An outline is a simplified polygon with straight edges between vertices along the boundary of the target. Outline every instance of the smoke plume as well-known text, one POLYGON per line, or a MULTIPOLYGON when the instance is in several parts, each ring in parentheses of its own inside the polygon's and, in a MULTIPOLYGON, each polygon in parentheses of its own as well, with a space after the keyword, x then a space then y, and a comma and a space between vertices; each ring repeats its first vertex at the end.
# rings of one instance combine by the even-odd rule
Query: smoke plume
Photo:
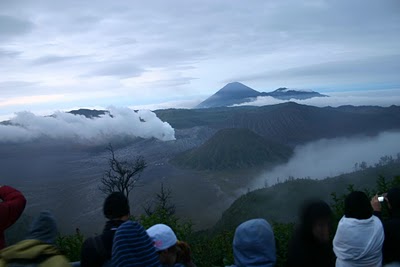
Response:
POLYGON ((57 112, 54 115, 45 117, 36 115, 26 111, 17 113, 10 121, 9 125, 0 125, 0 143, 6 143, 10 142, 14 143, 31 141, 43 137, 59 140, 63 140, 98 144, 107 142, 111 139, 118 138, 134 137, 149 138, 156 138, 163 141, 175 140, 175 130, 166 122, 162 122, 152 111, 144 110, 134 111, 128 108, 120 108, 110 107, 109 114, 105 114, 95 118, 87 118, 81 115, 74 115, 69 113, 57 112))

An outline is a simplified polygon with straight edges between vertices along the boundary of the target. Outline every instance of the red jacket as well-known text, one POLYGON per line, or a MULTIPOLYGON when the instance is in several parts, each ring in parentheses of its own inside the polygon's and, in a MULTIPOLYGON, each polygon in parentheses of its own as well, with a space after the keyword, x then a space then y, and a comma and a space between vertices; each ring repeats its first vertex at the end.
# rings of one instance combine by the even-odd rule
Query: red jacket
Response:
POLYGON ((26 200, 22 193, 11 187, 7 186, 2 186, 0 189, 0 199, 4 202, 0 202, 0 250, 5 247, 5 242, 4 231, 17 221, 24 209, 26 204, 26 200))

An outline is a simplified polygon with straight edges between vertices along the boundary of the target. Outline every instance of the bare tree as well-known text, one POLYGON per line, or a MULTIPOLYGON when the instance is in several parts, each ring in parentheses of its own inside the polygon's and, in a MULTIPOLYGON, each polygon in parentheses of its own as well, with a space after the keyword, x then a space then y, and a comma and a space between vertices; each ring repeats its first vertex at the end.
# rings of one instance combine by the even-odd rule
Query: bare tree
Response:
POLYGON ((154 209, 152 203, 147 204, 147 206, 143 207, 146 214, 146 215, 150 216, 156 212, 161 211, 165 212, 167 216, 171 216, 175 214, 176 208, 175 204, 171 204, 172 193, 170 189, 165 187, 163 183, 161 183, 161 185, 160 192, 155 195, 155 207, 154 209))
POLYGON ((122 161, 118 160, 115 155, 114 150, 110 143, 107 149, 110 154, 109 165, 109 169, 105 173, 101 181, 101 185, 99 188, 103 193, 108 194, 115 192, 120 192, 124 193, 127 198, 134 187, 139 187, 138 182, 140 178, 141 174, 147 166, 147 165, 143 157, 140 156, 136 158, 134 162, 122 161))

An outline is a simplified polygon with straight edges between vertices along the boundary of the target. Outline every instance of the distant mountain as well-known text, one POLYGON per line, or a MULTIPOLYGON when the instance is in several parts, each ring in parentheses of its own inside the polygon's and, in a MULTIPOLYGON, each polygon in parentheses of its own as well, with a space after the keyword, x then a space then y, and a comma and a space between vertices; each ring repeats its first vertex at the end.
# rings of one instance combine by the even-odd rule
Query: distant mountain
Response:
POLYGON ((226 128, 246 128, 269 140, 275 141, 280 143, 294 145, 324 138, 333 138, 360 135, 374 135, 383 131, 400 129, 400 106, 382 107, 367 106, 361 107, 347 106, 335 108, 331 107, 322 108, 311 106, 302 105, 292 102, 259 107, 250 106, 227 108, 199 109, 187 110, 172 109, 155 111, 158 117, 162 120, 167 122, 176 129, 180 129, 189 128, 197 126, 206 126, 210 128, 218 130, 226 128))
POLYGON ((68 112, 74 115, 82 115, 88 118, 90 118, 99 117, 100 115, 109 114, 109 111, 105 110, 98 110, 92 109, 94 110, 88 109, 80 109, 76 110, 72 110, 68 112))
POLYGON ((216 93, 199 104, 194 108, 205 108, 224 107, 228 107, 237 104, 248 102, 260 96, 270 96, 282 100, 298 99, 299 100, 311 98, 316 97, 326 97, 326 95, 318 94, 320 93, 310 90, 299 90, 284 88, 280 88, 272 92, 260 92, 253 89, 241 83, 237 82, 233 82, 226 85, 216 93))
POLYGON ((261 96, 269 96, 282 100, 288 100, 293 99, 302 100, 311 98, 316 97, 327 97, 327 96, 311 90, 302 90, 290 89, 283 87, 285 88, 280 88, 272 92, 268 93, 261 93, 261 96))
POLYGON ((230 106, 235 104, 239 104, 244 102, 250 98, 254 98, 260 95, 260 92, 257 91, 241 83, 237 82, 233 82, 226 85, 221 89, 213 95, 195 107, 198 108, 225 107, 230 106))
POLYGON ((224 129, 219 131, 205 143, 201 146, 183 153, 174 158, 171 163, 186 168, 201 170, 220 170, 243 169, 258 166, 273 165, 285 162, 290 158, 293 152, 292 149, 284 145, 280 145, 272 142, 268 142, 266 139, 247 129, 233 128, 235 129, 224 129))

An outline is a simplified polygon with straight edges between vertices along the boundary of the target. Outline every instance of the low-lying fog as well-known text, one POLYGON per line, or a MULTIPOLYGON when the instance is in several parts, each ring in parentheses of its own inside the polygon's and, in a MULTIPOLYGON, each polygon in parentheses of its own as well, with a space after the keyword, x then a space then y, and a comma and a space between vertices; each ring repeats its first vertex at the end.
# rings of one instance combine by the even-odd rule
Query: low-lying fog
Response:
POLYGON ((385 132, 373 137, 361 137, 328 139, 324 139, 296 147, 293 156, 287 164, 278 166, 271 170, 264 173, 256 179, 250 188, 258 188, 284 181, 290 177, 299 178, 309 177, 313 179, 321 179, 355 171, 355 164, 365 161, 367 165, 373 165, 379 162, 380 158, 384 156, 388 156, 397 157, 400 152, 400 132, 385 132))
POLYGON ((39 116, 27 111, 16 113, 16 116, 10 119, 11 125, 0 125, 0 143, 17 143, 34 141, 42 137, 46 137, 56 140, 64 140, 72 142, 79 143, 99 145, 108 143, 110 139, 115 138, 134 137, 149 138, 153 137, 163 141, 175 140, 175 133, 173 128, 167 123, 160 120, 155 113, 147 110, 139 110, 137 111, 127 108, 108 107, 109 114, 105 114, 95 118, 89 119, 84 116, 61 112, 57 112, 50 116, 39 116))

